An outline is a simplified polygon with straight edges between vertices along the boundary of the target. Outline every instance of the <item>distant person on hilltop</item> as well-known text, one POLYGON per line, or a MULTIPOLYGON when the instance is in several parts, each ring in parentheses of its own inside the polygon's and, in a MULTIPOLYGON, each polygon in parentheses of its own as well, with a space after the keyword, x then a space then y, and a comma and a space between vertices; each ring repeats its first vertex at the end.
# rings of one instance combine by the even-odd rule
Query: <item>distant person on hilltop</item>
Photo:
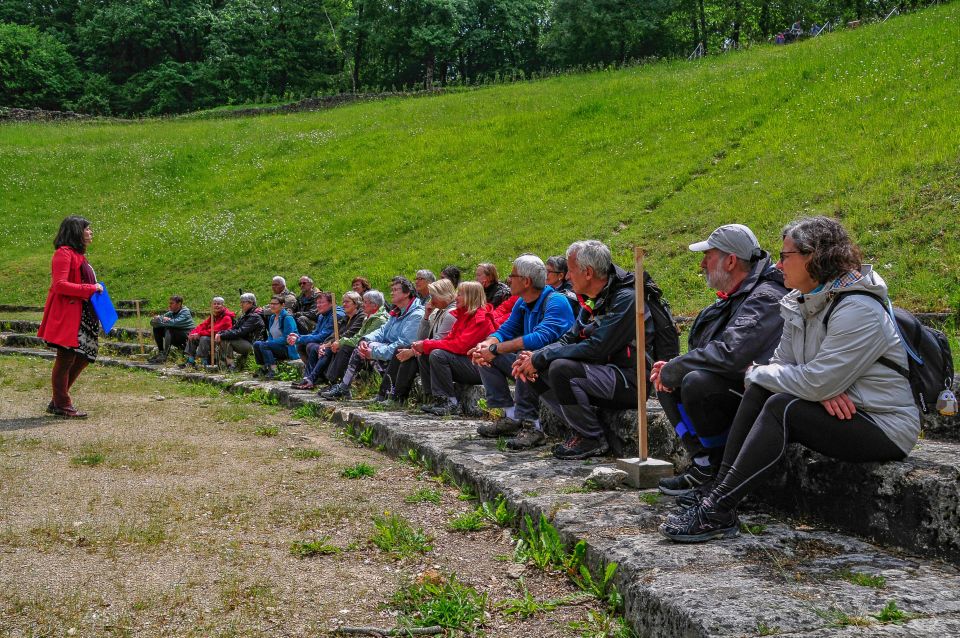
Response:
POLYGON ((728 224, 715 229, 706 240, 689 245, 689 250, 704 253, 699 265, 708 286, 717 292, 717 299, 698 314, 689 332, 689 351, 668 361, 655 361, 650 374, 659 401, 693 463, 682 475, 661 479, 659 487, 666 494, 677 496, 712 482, 718 472, 729 430, 743 396, 745 370, 752 363, 766 363, 779 342, 783 324, 779 302, 787 291, 783 284, 783 278, 748 227, 738 224, 728 224))
POLYGON ((273 295, 268 305, 269 313, 266 318, 266 332, 265 339, 253 342, 253 348, 255 359, 260 366, 254 375, 269 379, 275 378, 277 361, 290 360, 295 360, 299 358, 295 346, 287 343, 288 335, 297 334, 296 324, 292 315, 287 310, 284 304, 284 299, 279 295, 273 295))
POLYGON ((232 328, 235 314, 226 307, 224 298, 219 296, 212 299, 212 315, 200 323, 188 334, 186 349, 186 361, 177 367, 184 368, 189 366, 196 367, 203 365, 212 365, 209 361, 211 338, 218 333, 232 328))
POLYGON ((96 293, 104 291, 86 257, 86 251, 93 239, 93 233, 89 220, 76 216, 69 216, 62 221, 54 242, 55 250, 51 264, 51 281, 38 334, 48 346, 56 349, 56 357, 53 367, 51 381, 53 398, 47 407, 47 413, 68 418, 86 418, 87 414, 76 409, 69 393, 71 387, 90 362, 95 361, 98 353, 98 336, 101 325, 89 300, 96 293))
POLYGON ((271 285, 272 293, 281 298, 286 309, 292 315, 300 310, 299 304, 296 296, 287 288, 285 278, 278 275, 273 277, 271 285))
POLYGON ((315 328, 317 320, 316 306, 316 302, 319 292, 316 288, 313 279, 305 275, 300 277, 299 281, 299 285, 301 293, 297 298, 297 302, 298 310, 294 312, 294 317, 300 334, 308 334, 315 328))
POLYGON ((510 290, 507 285, 499 281, 497 267, 491 263, 482 263, 477 266, 475 274, 475 279, 484 288, 486 301, 496 308, 510 296, 510 290))
POLYGON ((258 310, 256 296, 252 293, 243 293, 240 297, 240 312, 236 315, 233 325, 230 329, 218 333, 214 338, 217 345, 218 359, 224 363, 228 371, 233 372, 243 369, 246 358, 253 350, 253 343, 263 338, 265 327, 263 316, 258 310))
POLYGON ((195 325, 190 309, 183 305, 183 297, 179 295, 172 295, 168 301, 168 311, 162 315, 154 316, 150 322, 157 348, 157 354, 148 359, 148 363, 157 364, 165 362, 172 346, 178 348, 182 351, 186 349, 187 336, 195 325))

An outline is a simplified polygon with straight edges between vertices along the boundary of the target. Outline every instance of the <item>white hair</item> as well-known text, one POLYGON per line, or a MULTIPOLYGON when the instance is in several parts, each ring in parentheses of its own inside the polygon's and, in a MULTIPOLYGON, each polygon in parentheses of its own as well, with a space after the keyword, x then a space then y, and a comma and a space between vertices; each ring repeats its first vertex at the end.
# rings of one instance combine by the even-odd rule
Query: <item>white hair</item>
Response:
POLYGON ((273 277, 272 282, 275 283, 279 282, 280 283, 285 287, 286 287, 286 282, 284 277, 278 275, 273 277))
POLYGON ((513 264, 519 276, 529 278, 533 287, 538 290, 542 290, 546 284, 546 268, 544 263, 538 256, 531 254, 523 254, 514 260, 513 264))
POLYGON ((241 302, 249 302, 256 306, 257 302, 255 294, 249 292, 241 294, 240 299, 241 302))
POLYGON ((378 290, 370 290, 364 293, 363 297, 364 301, 368 301, 374 303, 379 307, 382 307, 384 304, 384 298, 383 293, 378 290))
POLYGON ((212 303, 218 303, 225 304, 225 300, 223 297, 217 296, 212 298, 212 303))
POLYGON ((584 272, 587 268, 592 268, 596 276, 604 278, 613 265, 611 250, 604 244, 597 240, 584 240, 575 242, 569 246, 566 252, 566 257, 568 261, 574 256, 580 271, 584 272))

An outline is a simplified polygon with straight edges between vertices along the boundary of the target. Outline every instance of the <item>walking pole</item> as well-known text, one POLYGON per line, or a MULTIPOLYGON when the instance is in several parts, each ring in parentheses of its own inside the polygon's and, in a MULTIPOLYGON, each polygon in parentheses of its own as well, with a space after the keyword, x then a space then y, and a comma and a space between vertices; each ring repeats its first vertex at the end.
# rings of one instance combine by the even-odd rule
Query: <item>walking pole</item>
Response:
POLYGON ((140 299, 134 301, 135 305, 136 314, 137 322, 137 331, 140 350, 141 355, 145 354, 145 349, 143 337, 143 332, 141 322, 141 318, 140 299))
POLYGON ((636 324, 635 330, 637 369, 638 437, 639 458, 617 459, 617 466, 628 473, 626 482, 633 487, 640 488, 654 487, 659 479, 673 475, 673 466, 671 462, 648 458, 648 449, 646 395, 646 386, 645 305, 643 260, 644 252, 642 248, 635 246, 635 270, 636 324))

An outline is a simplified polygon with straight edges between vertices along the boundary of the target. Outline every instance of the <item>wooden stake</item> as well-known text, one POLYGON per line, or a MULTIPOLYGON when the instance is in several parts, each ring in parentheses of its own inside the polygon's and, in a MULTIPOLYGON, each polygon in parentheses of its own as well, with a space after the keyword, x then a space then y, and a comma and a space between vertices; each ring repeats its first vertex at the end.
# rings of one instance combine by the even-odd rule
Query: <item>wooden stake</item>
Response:
POLYGON ((210 331, 210 366, 216 366, 216 347, 214 325, 215 321, 213 304, 211 304, 210 324, 211 322, 210 331))
POLYGON ((646 461, 648 456, 646 377, 645 318, 644 272, 643 267, 644 250, 639 247, 635 247, 635 280, 636 310, 636 341, 637 375, 638 427, 639 458, 641 462, 646 461))
POLYGON ((336 298, 334 293, 331 293, 332 299, 332 305, 333 331, 333 343, 337 342, 339 339, 339 334, 338 319, 336 311, 337 309, 336 298))
POLYGON ((140 354, 145 354, 145 348, 143 336, 143 331, 141 323, 141 316, 140 301, 138 300, 134 300, 135 306, 137 322, 137 330, 138 338, 140 349, 140 354))

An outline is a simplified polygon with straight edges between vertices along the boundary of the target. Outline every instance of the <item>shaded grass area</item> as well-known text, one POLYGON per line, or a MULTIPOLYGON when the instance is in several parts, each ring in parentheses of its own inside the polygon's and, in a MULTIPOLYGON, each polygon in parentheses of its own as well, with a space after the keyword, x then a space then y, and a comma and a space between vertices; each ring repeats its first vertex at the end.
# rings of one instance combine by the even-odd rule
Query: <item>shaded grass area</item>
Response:
POLYGON ((779 228, 796 215, 820 213, 842 217, 862 243, 868 258, 890 282, 896 302, 915 310, 942 310, 960 305, 960 232, 955 221, 960 211, 960 132, 957 122, 959 4, 953 3, 854 31, 826 35, 789 47, 763 47, 693 63, 669 62, 621 71, 569 76, 428 98, 358 104, 331 111, 230 120, 170 120, 129 123, 10 124, 0 127, 0 216, 6 268, 0 274, 0 301, 41 302, 45 286, 22 287, 22 281, 45 282, 56 224, 68 213, 92 218, 98 235, 90 258, 119 299, 145 295, 155 302, 173 293, 185 293, 189 306, 202 307, 213 293, 233 298, 238 287, 266 294, 270 275, 311 273, 324 289, 346 290, 353 275, 364 274, 382 288, 395 273, 492 260, 503 268, 519 253, 557 254, 574 239, 591 236, 610 242, 620 262, 627 265, 632 244, 650 250, 649 269, 663 285, 676 311, 689 315, 711 299, 685 246, 724 222, 750 223, 766 246, 776 249, 779 228))

